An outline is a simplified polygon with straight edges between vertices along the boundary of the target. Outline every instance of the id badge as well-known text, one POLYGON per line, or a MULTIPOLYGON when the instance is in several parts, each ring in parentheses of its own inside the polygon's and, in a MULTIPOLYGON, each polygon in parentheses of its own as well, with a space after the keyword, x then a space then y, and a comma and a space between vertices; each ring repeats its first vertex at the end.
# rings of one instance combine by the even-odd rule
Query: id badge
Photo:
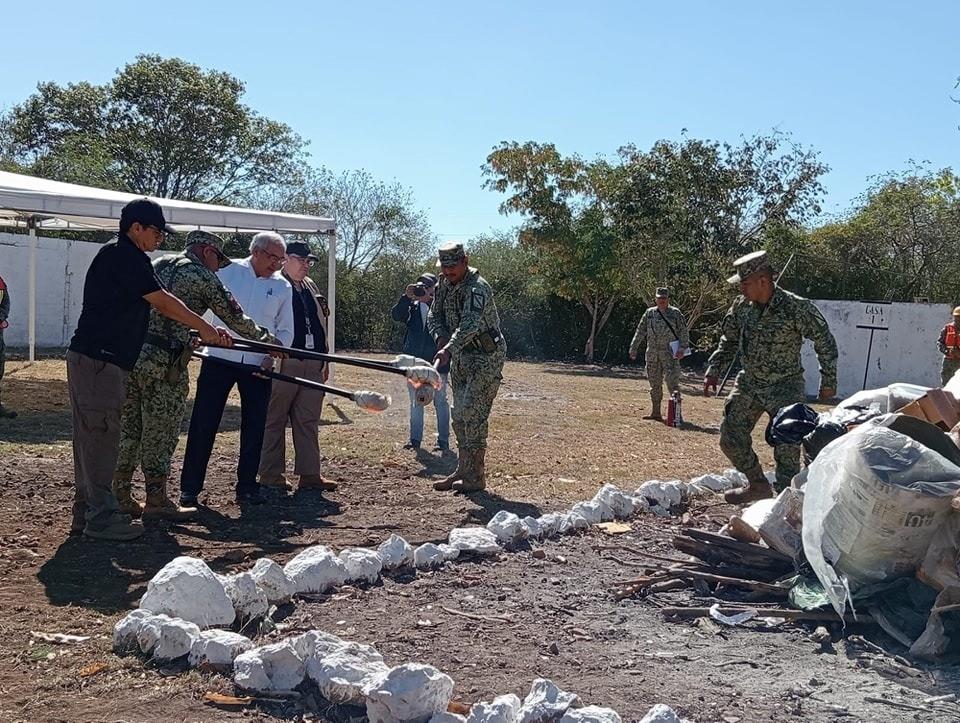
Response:
POLYGON ((314 344, 315 344, 313 335, 309 333, 305 335, 305 348, 309 350, 313 350, 315 348, 314 344))

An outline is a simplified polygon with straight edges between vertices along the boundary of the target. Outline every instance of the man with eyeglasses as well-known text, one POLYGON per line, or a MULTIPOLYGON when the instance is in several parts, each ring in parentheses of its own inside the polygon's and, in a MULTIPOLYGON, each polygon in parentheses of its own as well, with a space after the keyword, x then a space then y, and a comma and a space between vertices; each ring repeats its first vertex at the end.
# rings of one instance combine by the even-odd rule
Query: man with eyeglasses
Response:
POLYGON ((82 311, 66 356, 68 384, 73 416, 73 449, 76 487, 71 535, 81 533, 91 538, 118 541, 133 540, 143 533, 142 525, 121 512, 112 490, 112 480, 118 457, 121 411, 124 402, 126 381, 138 358, 146 336, 151 306, 164 316, 198 331, 203 342, 230 345, 232 340, 226 330, 214 327, 165 290, 155 274, 147 254, 160 246, 168 230, 162 209, 155 201, 143 198, 129 203, 122 209, 117 240, 104 245, 93 259, 85 278, 82 311))
MULTIPOLYGON (((320 391, 309 389, 287 382, 274 381, 268 410, 259 470, 260 485, 291 492, 293 488, 286 478, 285 432, 288 421, 292 431, 294 451, 294 474, 298 476, 298 490, 335 491, 338 485, 321 475, 321 458, 318 438, 319 424, 324 394, 320 391)), ((287 258, 281 275, 290 283, 294 322, 293 348, 322 352, 327 352, 325 304, 318 288, 307 273, 318 260, 305 242, 291 242, 286 246, 287 258)), ((327 365, 321 361, 287 358, 281 361, 281 373, 324 383, 328 377, 327 365)))
MULTIPOLYGON (((207 348, 199 375, 181 477, 180 507, 196 507, 219 426, 229 393, 236 385, 241 399, 240 449, 237 470, 236 500, 240 506, 265 503, 257 479, 267 413, 271 395, 271 380, 253 373, 249 368, 273 369, 273 359, 270 355, 207 348), (240 369, 217 361, 244 364, 248 369, 240 369)), ((250 245, 250 257, 233 261, 218 272, 219 278, 248 316, 267 331, 280 345, 288 346, 294 339, 294 316, 290 283, 278 272, 286 260, 286 244, 282 236, 274 232, 262 232, 255 235, 250 245)))
MULTIPOLYGON (((185 326, 155 312, 151 314, 145 342, 136 365, 128 380, 121 424, 120 452, 112 487, 121 511, 134 517, 181 520, 196 516, 197 508, 179 506, 166 495, 171 460, 178 440, 189 389, 188 368, 192 350, 190 330, 185 326), (145 478, 146 504, 139 502, 132 495, 132 477, 139 465, 145 478)), ((246 315, 218 277, 216 272, 232 263, 223 252, 224 238, 208 231, 194 230, 187 235, 185 252, 161 256, 153 262, 154 272, 165 288, 186 304, 194 313, 202 314, 211 309, 233 331, 242 337, 273 343, 272 335, 246 315)))

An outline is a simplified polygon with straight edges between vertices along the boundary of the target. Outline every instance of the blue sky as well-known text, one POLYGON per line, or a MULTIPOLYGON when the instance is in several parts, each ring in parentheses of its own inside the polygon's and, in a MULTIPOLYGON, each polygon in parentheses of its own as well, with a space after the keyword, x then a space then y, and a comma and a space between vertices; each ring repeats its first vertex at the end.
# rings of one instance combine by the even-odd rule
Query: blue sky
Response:
POLYGON ((729 140, 778 127, 817 149, 832 170, 826 178, 828 212, 842 211, 865 187, 871 175, 904 168, 911 159, 960 168, 960 105, 950 102, 960 65, 956 36, 960 23, 960 2, 699 2, 500 2, 461 3, 391 2, 191 2, 135 3, 111 2, 10 3, 4 10, 4 66, 0 79, 0 108, 22 101, 40 80, 104 82, 139 52, 153 52, 230 72, 247 83, 247 103, 265 115, 286 122, 309 141, 313 162, 333 169, 366 168, 380 178, 408 185, 440 237, 463 238, 517 222, 498 215, 499 195, 482 189, 480 167, 492 147, 501 140, 552 141, 564 153, 607 154, 629 141, 644 149, 660 138, 678 139, 683 127, 693 137, 729 140))

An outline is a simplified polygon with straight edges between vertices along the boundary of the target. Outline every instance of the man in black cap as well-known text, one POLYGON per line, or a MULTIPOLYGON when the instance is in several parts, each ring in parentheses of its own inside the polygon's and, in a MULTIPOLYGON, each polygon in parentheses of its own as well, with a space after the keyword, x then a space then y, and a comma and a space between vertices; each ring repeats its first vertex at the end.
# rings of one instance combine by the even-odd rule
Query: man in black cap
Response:
MULTIPOLYGON (((259 467, 259 485, 290 491, 294 488, 286 480, 285 430, 289 421, 292 432, 295 457, 294 472, 298 477, 298 490, 336 491, 338 485, 321 475, 321 456, 319 446, 319 424, 324 396, 323 392, 287 382, 273 381, 267 413, 259 467)), ((319 352, 327 352, 326 324, 327 310, 325 300, 307 271, 319 261, 305 242, 296 241, 286 244, 286 259, 281 273, 291 286, 293 313, 293 348, 319 352)), ((329 378, 327 364, 318 360, 295 359, 291 357, 280 361, 280 371, 284 374, 323 383, 329 378)))
MULTIPOLYGON (((427 319, 433 301, 438 278, 432 273, 423 273, 414 284, 407 285, 403 294, 391 310, 391 318, 406 325, 403 353, 429 361, 437 354, 437 344, 427 326, 427 319)), ((447 394, 447 383, 449 368, 449 364, 438 369, 443 386, 435 393, 433 401, 436 410, 437 424, 437 442, 433 451, 444 453, 449 451, 450 412, 447 394)), ((415 399, 416 390, 412 385, 408 385, 410 401, 409 439, 404 449, 419 449, 423 439, 424 409, 415 399)))
POLYGON ((161 207, 151 199, 143 198, 129 203, 122 209, 117 240, 104 245, 92 261, 85 278, 82 311, 66 356, 68 384, 73 415, 73 446, 76 488, 71 533, 107 540, 131 540, 143 534, 142 525, 121 512, 112 490, 113 473, 118 459, 121 411, 125 396, 125 383, 139 356, 146 334, 151 306, 162 314, 199 332, 201 339, 210 343, 231 344, 230 336, 225 330, 215 328, 191 311, 178 299, 164 290, 154 274, 147 252, 156 251, 169 231, 161 207))

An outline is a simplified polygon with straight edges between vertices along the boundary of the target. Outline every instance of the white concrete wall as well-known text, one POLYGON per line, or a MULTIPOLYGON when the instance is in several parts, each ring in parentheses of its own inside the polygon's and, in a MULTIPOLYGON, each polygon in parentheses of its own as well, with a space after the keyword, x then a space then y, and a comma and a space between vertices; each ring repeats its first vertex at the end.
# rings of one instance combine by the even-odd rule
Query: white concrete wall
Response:
MULTIPOLYGON (((54 347, 67 345, 76 326, 82 304, 83 281, 90 262, 101 246, 95 243, 38 237, 36 259, 37 281, 36 308, 37 317, 36 342, 38 347, 54 347)), ((29 235, 0 233, 0 274, 8 285, 11 298, 10 326, 3 335, 8 346, 26 346, 28 342, 29 286, 29 235)))
MULTIPOLYGON (((885 303, 845 301, 814 301, 828 323, 837 341, 839 353, 838 368, 838 395, 844 398, 864 388, 877 388, 896 382, 905 382, 928 386, 939 386, 940 354, 936 345, 940 330, 951 318, 952 307, 946 304, 885 303), (887 331, 875 330, 868 360, 868 350, 871 331, 857 326, 889 327, 887 331)), ((812 345, 808 340, 804 346, 802 358, 805 371, 807 395, 816 395, 819 387, 818 363, 812 345)))

